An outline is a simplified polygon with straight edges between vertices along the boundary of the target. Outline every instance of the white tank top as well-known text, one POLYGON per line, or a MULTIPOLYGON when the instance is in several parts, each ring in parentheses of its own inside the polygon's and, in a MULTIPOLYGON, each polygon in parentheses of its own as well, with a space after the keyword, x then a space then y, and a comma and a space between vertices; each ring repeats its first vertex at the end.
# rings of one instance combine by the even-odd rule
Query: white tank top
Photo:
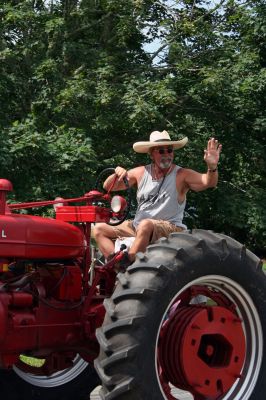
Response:
POLYGON ((167 221, 177 226, 183 227, 184 229, 188 228, 182 223, 186 200, 184 200, 180 205, 178 202, 178 192, 176 186, 176 176, 177 172, 181 167, 175 165, 172 171, 164 178, 157 180, 152 179, 152 164, 145 166, 145 170, 137 191, 137 198, 138 206, 133 225, 136 228, 140 221, 147 218, 154 219, 159 219, 167 221))

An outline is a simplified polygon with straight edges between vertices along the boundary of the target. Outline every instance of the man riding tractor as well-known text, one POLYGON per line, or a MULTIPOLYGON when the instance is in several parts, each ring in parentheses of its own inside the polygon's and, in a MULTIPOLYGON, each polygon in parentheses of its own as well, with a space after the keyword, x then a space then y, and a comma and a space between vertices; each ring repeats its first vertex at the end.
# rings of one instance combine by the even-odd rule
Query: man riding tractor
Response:
POLYGON ((174 150, 184 147, 188 141, 187 137, 180 140, 172 141, 167 131, 153 131, 150 136, 150 140, 145 142, 138 142, 133 145, 133 149, 139 153, 149 153, 151 160, 151 164, 127 170, 119 166, 115 169, 115 173, 108 177, 104 183, 104 188, 108 191, 112 185, 112 191, 127 189, 124 179, 128 180, 129 187, 137 186, 137 198, 138 206, 134 220, 127 220, 118 226, 113 227, 105 223, 98 223, 94 230, 94 235, 99 248, 107 260, 114 252, 114 240, 118 238, 136 237, 128 252, 125 252, 124 259, 119 263, 125 267, 131 264, 135 259, 136 252, 144 252, 148 244, 156 242, 160 237, 168 237, 170 233, 184 231, 186 227, 183 222, 183 218, 186 201, 186 195, 189 190, 200 191, 217 186, 218 179, 218 171, 217 167, 222 146, 212 137, 208 142, 207 147, 204 151, 204 160, 207 165, 207 171, 203 174, 190 169, 183 168, 173 163, 174 155, 174 150))

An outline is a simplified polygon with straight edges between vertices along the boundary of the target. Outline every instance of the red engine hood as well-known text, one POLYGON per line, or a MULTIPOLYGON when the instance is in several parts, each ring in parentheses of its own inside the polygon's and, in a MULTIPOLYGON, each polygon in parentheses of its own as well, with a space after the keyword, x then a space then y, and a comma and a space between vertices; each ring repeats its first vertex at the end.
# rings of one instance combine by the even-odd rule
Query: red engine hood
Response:
POLYGON ((61 221, 57 221, 53 219, 17 214, 8 214, 0 216, 0 258, 13 257, 27 259, 64 259, 80 257, 85 253, 85 241, 84 236, 81 230, 75 226, 61 221))

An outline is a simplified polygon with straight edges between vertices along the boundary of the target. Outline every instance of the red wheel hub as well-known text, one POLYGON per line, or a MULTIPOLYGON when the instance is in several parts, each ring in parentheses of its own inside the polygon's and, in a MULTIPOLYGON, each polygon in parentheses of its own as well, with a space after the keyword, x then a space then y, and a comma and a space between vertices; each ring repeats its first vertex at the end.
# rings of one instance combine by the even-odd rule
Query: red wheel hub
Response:
POLYGON ((246 342, 241 321, 232 311, 220 306, 208 307, 187 306, 178 308, 164 324, 160 333, 159 346, 159 362, 163 372, 164 379, 175 386, 188 391, 197 396, 202 396, 215 399, 228 391, 240 376, 245 357, 246 342))

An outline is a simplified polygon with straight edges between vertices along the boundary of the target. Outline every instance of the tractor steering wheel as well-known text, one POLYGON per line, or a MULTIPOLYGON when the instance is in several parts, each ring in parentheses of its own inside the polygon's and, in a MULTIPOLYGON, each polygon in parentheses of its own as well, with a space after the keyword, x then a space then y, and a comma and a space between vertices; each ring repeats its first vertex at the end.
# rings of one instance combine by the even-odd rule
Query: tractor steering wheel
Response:
MULTIPOLYGON (((123 180, 126 186, 127 196, 128 197, 127 201, 127 205, 124 211, 120 214, 118 212, 118 215, 115 220, 113 219, 109 219, 111 220, 107 223, 112 226, 116 226, 120 224, 126 220, 129 214, 131 207, 132 194, 132 190, 129 185, 128 179, 124 178, 123 180)), ((98 191, 102 190, 102 188, 99 189, 100 182, 101 182, 104 176, 108 174, 109 175, 115 173, 115 168, 106 168, 100 172, 95 182, 95 190, 99 190, 98 191)), ((108 191, 104 191, 110 194, 110 190, 108 191)), ((115 182, 116 176, 115 178, 114 176, 114 184, 115 182)), ((111 189, 113 185, 112 183, 111 187, 111 189)))

